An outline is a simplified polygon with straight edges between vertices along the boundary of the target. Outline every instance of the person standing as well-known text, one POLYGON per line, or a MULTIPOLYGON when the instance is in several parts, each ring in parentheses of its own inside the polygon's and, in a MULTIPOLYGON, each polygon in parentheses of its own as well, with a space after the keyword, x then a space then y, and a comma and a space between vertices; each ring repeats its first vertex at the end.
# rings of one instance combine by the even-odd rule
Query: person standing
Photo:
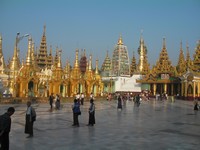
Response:
POLYGON ((117 109, 121 109, 122 111, 122 99, 120 95, 118 95, 118 100, 117 98, 118 102, 117 109))
POLYGON ((52 92, 49 98, 49 100, 51 111, 53 107, 53 101, 54 97, 52 92))
POLYGON ((78 116, 81 115, 80 106, 80 104, 78 100, 76 98, 74 101, 74 105, 72 106, 73 116, 73 125, 71 126, 75 126, 79 127, 79 123, 78 116))
POLYGON ((1 145, 0 150, 9 150, 9 134, 11 127, 11 117, 14 113, 15 111, 14 107, 9 107, 6 113, 0 116, 0 143, 1 145))
POLYGON ((31 102, 29 100, 27 103, 27 108, 25 122, 26 120, 25 125, 25 134, 29 134, 30 135, 26 137, 29 138, 33 137, 33 124, 36 119, 36 114, 35 109, 31 106, 31 102))
POLYGON ((84 103, 84 95, 85 94, 81 93, 81 105, 85 104, 84 103))
POLYGON ((93 126, 95 123, 95 106, 94 101, 92 98, 90 101, 89 114, 89 119, 88 126, 93 126))
POLYGON ((94 96, 92 92, 91 92, 90 96, 90 100, 93 99, 94 101, 94 96))

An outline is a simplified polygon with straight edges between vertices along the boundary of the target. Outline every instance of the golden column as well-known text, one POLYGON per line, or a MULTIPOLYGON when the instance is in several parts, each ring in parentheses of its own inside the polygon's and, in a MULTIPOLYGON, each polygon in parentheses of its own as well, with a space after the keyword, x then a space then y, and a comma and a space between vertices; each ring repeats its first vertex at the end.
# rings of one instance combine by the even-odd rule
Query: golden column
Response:
POLYGON ((164 93, 167 94, 167 85, 168 84, 164 83, 164 93))
POLYGON ((156 95, 156 84, 154 82, 153 87, 153 95, 156 95))
POLYGON ((187 93, 188 85, 187 81, 185 81, 185 86, 184 84, 185 89, 184 92, 184 96, 187 97, 187 93))
POLYGON ((196 96, 196 85, 194 80, 193 82, 193 98, 197 97, 196 96))

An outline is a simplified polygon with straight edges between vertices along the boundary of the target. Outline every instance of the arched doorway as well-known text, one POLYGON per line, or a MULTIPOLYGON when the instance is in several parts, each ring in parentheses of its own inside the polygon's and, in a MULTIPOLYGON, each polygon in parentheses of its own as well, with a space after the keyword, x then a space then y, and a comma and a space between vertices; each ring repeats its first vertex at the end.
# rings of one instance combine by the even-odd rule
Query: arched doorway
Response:
POLYGON ((34 97, 34 82, 33 81, 29 81, 28 86, 28 97, 34 97))
POLYGON ((193 95, 193 88, 191 84, 189 84, 187 91, 187 96, 192 97, 193 95))

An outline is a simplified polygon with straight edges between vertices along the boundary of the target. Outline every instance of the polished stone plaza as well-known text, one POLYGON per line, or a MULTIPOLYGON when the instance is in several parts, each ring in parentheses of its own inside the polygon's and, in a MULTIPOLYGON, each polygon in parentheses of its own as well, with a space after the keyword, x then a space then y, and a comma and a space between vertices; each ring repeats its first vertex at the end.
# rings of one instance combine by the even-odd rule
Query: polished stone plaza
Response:
POLYGON ((149 101, 143 101, 139 108, 133 105, 135 104, 129 101, 124 104, 122 110, 117 110, 117 104, 115 100, 109 102, 104 100, 95 100, 96 110, 96 125, 92 127, 87 125, 88 121, 88 114, 89 102, 85 102, 83 106, 81 106, 82 114, 79 118, 80 127, 72 127, 72 119, 71 102, 66 103, 62 103, 62 109, 50 111, 50 107, 49 104, 39 103, 32 104, 37 113, 37 120, 34 125, 34 138, 25 138, 28 136, 24 134, 26 104, 0 104, 0 114, 4 113, 9 106, 14 106, 16 110, 15 114, 12 117, 12 129, 10 135, 10 150, 188 150, 195 150, 200 149, 200 111, 195 114, 193 110, 193 102, 178 100, 173 103, 170 101, 157 101, 153 100, 149 101))

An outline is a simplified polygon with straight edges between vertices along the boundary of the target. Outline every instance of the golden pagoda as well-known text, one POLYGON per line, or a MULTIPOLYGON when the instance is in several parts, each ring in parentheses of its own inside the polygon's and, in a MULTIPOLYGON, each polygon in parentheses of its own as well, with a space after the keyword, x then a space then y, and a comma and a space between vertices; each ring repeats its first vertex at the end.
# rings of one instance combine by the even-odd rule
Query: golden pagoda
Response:
POLYGON ((137 73, 137 66, 136 59, 133 51, 132 61, 131 62, 130 69, 130 73, 131 77, 134 73, 137 73))
POLYGON ((43 36, 42 37, 40 45, 39 52, 37 55, 37 65, 42 69, 46 68, 47 67, 48 69, 52 67, 53 62, 52 53, 52 47, 50 48, 50 52, 48 55, 47 48, 46 33, 46 26, 44 26, 43 36))
POLYGON ((179 76, 180 76, 186 73, 187 69, 186 62, 184 56, 182 45, 182 41, 180 44, 180 52, 177 66, 176 67, 177 72, 179 76))
MULTIPOLYGON (((142 91, 148 90, 151 94, 151 96, 166 94, 170 96, 178 95, 182 98, 189 99, 200 98, 200 40, 197 44, 193 61, 190 57, 188 43, 187 46, 187 50, 186 59, 184 58, 184 54, 181 41, 180 47, 180 51, 177 65, 173 67, 168 55, 165 38, 163 40, 163 45, 158 59, 155 65, 150 70, 147 58, 147 48, 144 43, 144 40, 141 34, 140 43, 138 50, 139 58, 138 64, 136 64, 136 59, 134 55, 130 67, 127 47, 124 44, 121 35, 120 36, 113 52, 112 59, 110 59, 107 52, 105 59, 100 70, 99 69, 99 62, 96 58, 95 67, 93 70, 92 59, 91 53, 87 59, 87 57, 85 48, 82 52, 79 60, 79 50, 75 49, 75 57, 73 67, 67 59, 66 64, 63 68, 62 65, 61 55, 62 50, 56 48, 55 56, 52 55, 53 51, 52 46, 50 46, 50 53, 47 52, 46 31, 46 27, 45 25, 40 45, 39 51, 35 52, 35 45, 31 37, 29 35, 28 44, 28 48, 26 58, 20 62, 18 45, 19 41, 25 36, 19 37, 19 33, 17 34, 15 42, 13 56, 8 65, 5 65, 2 47, 2 36, 0 36, 0 77, 3 82, 3 86, 9 90, 13 97, 48 97, 50 93, 58 94, 63 97, 72 97, 79 93, 83 93, 88 96, 92 93, 96 96, 101 96, 102 93, 115 92, 116 87, 119 89, 116 84, 126 80, 130 84, 134 83, 128 78, 135 79, 130 77, 130 75, 142 75, 136 81, 141 84, 142 91)), ((125 82, 123 82, 123 87, 130 87, 125 85, 125 82)))
POLYGON ((142 74, 146 74, 148 73, 150 69, 149 66, 150 66, 148 62, 147 55, 147 48, 144 43, 144 38, 143 40, 142 33, 140 39, 140 44, 138 50, 139 57, 139 61, 137 66, 137 70, 140 74, 144 75, 142 74))
POLYGON ((32 60, 31 54, 32 44, 32 39, 33 38, 29 37, 28 42, 28 48, 26 60, 25 65, 24 63, 20 69, 19 68, 19 73, 16 78, 16 86, 15 90, 16 94, 16 97, 33 97, 37 96, 38 86, 37 86, 39 82, 39 77, 38 77, 36 68, 33 63, 32 60))
POLYGON ((171 62, 169 59, 166 47, 166 42, 164 37, 163 42, 163 46, 161 51, 160 56, 155 66, 153 66, 152 70, 141 79, 139 80, 138 78, 137 82, 142 83, 142 90, 146 90, 151 91, 152 95, 161 94, 166 93, 164 94, 173 95, 179 93, 180 93, 180 83, 179 78, 176 77, 174 68, 171 64, 171 62))

